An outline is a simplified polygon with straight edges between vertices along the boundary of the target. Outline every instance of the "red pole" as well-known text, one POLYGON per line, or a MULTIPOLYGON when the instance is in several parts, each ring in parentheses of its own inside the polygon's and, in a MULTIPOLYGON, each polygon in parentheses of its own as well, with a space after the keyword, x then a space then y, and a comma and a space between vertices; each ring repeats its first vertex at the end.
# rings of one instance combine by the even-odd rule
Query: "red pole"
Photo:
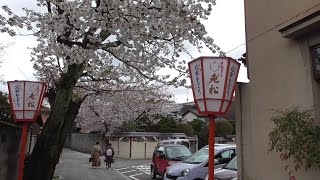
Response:
POLYGON ((209 115, 209 166, 208 170, 209 180, 214 180, 214 152, 215 136, 215 116, 211 115, 209 115))
POLYGON ((23 180, 24 161, 25 157, 26 148, 27 134, 27 123, 23 123, 22 134, 21 140, 20 143, 20 148, 19 165, 19 171, 18 180, 23 180))

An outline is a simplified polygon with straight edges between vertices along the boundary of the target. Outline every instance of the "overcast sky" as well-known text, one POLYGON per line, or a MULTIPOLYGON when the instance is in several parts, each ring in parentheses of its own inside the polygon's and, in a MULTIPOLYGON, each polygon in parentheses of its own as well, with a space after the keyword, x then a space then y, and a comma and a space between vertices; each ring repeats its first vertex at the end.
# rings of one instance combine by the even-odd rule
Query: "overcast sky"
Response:
MULTIPOLYGON (((238 58, 245 52, 245 35, 244 12, 243 0, 216 0, 217 5, 213 7, 212 16, 204 23, 210 36, 214 38, 216 44, 220 46, 223 51, 227 52, 227 56, 238 58)), ((11 37, 6 34, 0 34, 0 43, 5 44, 11 44, 9 48, 7 48, 5 53, 2 58, 3 62, 0 68, 0 74, 3 74, 5 81, 12 80, 35 80, 33 66, 33 65, 30 61, 30 47, 34 47, 36 44, 35 38, 31 36, 21 36, 11 37)), ((21 7, 34 7, 35 1, 31 0, 1 0, 0 6, 7 4, 14 12, 21 11, 21 7)), ((169 91, 175 94, 175 100, 180 103, 193 100, 192 91, 184 88, 179 88, 177 89, 169 89, 169 91)), ((243 82, 248 82, 246 69, 242 66, 240 70, 238 81, 243 82)), ((213 55, 208 51, 204 51, 200 54, 193 50, 192 49, 194 57, 203 56, 208 56, 213 55)), ((7 91, 7 87, 3 85, 0 85, 0 90, 7 91)))

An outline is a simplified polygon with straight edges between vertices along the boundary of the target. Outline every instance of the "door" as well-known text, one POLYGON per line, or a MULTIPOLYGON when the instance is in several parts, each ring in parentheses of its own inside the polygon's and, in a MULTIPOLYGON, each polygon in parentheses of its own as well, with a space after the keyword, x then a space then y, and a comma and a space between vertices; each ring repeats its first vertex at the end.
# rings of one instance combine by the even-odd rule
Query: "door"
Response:
POLYGON ((219 162, 218 166, 217 164, 215 168, 218 167, 218 168, 223 166, 227 163, 234 157, 235 157, 236 153, 235 154, 235 149, 227 149, 229 150, 225 150, 219 153, 215 156, 215 160, 216 158, 219 162))
POLYGON ((156 159, 157 157, 157 165, 158 171, 162 176, 165 172, 166 168, 168 164, 168 159, 167 161, 164 147, 159 147, 158 151, 157 152, 156 159))

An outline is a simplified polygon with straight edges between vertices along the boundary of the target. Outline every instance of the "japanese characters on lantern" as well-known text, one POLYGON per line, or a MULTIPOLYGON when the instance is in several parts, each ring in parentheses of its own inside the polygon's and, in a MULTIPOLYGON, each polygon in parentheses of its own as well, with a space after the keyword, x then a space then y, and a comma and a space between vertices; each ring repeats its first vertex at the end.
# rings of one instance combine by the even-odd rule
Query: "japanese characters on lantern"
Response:
POLYGON ((230 58, 224 57, 200 57, 190 62, 189 63, 189 68, 194 97, 195 102, 199 112, 205 114, 224 114, 228 109, 231 103, 239 70, 240 68, 240 63, 230 58))
POLYGON ((33 121, 36 117, 38 114, 43 100, 43 96, 46 89, 46 85, 43 83, 38 82, 22 81, 9 81, 8 83, 10 99, 12 110, 14 114, 14 117, 16 121, 33 121))

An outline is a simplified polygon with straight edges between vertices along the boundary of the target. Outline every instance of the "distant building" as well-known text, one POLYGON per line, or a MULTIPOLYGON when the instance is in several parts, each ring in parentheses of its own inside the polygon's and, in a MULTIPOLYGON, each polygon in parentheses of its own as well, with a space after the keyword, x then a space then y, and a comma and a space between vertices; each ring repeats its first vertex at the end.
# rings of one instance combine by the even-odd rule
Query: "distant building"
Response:
MULTIPOLYGON (((187 102, 189 103, 184 103, 180 104, 181 106, 181 110, 177 112, 174 112, 174 116, 182 123, 185 123, 193 121, 195 119, 197 119, 202 120, 207 122, 209 118, 207 115, 200 114, 198 111, 194 102, 187 102)), ((223 118, 229 120, 235 120, 235 107, 236 107, 234 103, 232 103, 230 108, 228 112, 225 115, 221 116, 223 118)))

